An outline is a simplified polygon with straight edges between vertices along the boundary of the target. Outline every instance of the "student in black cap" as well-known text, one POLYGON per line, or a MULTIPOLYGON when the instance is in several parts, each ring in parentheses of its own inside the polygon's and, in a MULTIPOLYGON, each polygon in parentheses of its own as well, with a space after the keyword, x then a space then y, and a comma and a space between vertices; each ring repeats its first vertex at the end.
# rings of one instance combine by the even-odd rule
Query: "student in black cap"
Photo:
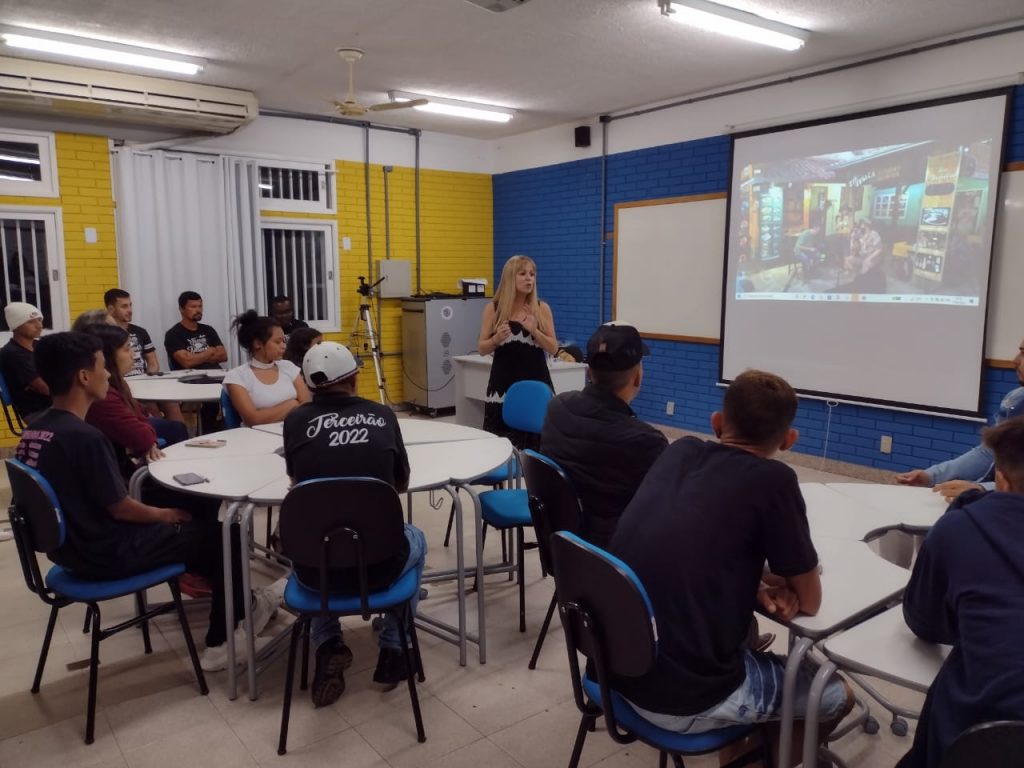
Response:
POLYGON ((579 496, 584 513, 586 538, 599 546, 607 546, 620 516, 653 463, 668 445, 665 435, 636 417, 629 404, 639 392, 643 376, 642 358, 650 353, 634 326, 610 323, 599 327, 587 343, 588 383, 584 389, 557 395, 550 403, 541 435, 541 452, 559 464, 566 472, 579 496))

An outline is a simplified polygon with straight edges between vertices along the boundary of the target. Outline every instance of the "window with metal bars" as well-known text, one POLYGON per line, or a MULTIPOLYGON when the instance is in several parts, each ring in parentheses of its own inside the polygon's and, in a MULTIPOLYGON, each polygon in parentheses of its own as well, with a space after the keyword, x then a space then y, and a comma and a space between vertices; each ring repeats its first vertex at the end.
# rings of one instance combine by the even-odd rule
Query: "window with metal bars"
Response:
POLYGON ((336 228, 332 222, 313 223, 266 221, 261 225, 263 258, 267 307, 274 296, 284 295, 291 298, 295 317, 304 320, 312 327, 325 331, 338 330, 339 297, 335 279, 338 252, 336 228))
MULTIPOLYGON (((58 222, 56 212, 37 212, 0 208, 0 255, 3 265, 3 273, 0 279, 0 307, 14 301, 23 301, 35 305, 44 316, 44 328, 61 329, 65 328, 66 304, 63 287, 60 282, 61 266, 57 243, 58 222)), ((6 320, 0 312, 0 332, 10 332, 6 320)))
POLYGON ((294 212, 309 212, 332 213, 336 210, 331 185, 330 166, 307 164, 289 164, 287 165, 260 165, 259 170, 259 189, 262 206, 267 209, 294 212))

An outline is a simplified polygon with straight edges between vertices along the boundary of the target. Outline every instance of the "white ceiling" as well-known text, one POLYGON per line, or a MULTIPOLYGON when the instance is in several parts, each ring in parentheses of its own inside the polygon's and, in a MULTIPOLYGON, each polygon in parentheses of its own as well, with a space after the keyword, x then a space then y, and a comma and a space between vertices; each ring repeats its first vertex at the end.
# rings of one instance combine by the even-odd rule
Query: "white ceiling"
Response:
POLYGON ((413 110, 375 114, 373 120, 486 139, 502 137, 769 76, 884 51, 935 38, 1024 19, 1023 0, 725 0, 729 5, 810 30, 813 36, 801 51, 788 53, 690 29, 660 17, 656 0, 536 0, 504 13, 493 13, 459 0, 171 0, 0 0, 0 17, 5 23, 108 38, 200 56, 209 62, 198 82, 254 90, 263 108, 331 115, 330 98, 342 98, 346 87, 343 64, 333 51, 340 46, 357 46, 367 51, 356 71, 357 96, 364 104, 386 100, 386 90, 394 89, 504 105, 520 111, 510 123, 502 125, 428 115, 413 110))

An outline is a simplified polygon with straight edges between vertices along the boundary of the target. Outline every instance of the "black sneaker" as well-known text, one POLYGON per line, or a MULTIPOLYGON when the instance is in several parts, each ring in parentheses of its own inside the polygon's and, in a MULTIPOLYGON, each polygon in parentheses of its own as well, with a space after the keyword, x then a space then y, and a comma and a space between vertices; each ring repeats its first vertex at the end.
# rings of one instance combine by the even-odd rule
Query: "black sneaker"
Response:
POLYGON ((372 678, 373 682, 383 685, 386 692, 395 688, 401 682, 406 680, 408 676, 408 671, 404 655, 400 649, 392 648, 381 648, 378 658, 377 665, 372 678))
POLYGON ((314 676, 311 691, 311 697, 315 707, 329 706, 339 699, 345 688, 345 683, 343 671, 352 665, 353 657, 351 650, 338 638, 332 638, 319 646, 316 652, 314 676))

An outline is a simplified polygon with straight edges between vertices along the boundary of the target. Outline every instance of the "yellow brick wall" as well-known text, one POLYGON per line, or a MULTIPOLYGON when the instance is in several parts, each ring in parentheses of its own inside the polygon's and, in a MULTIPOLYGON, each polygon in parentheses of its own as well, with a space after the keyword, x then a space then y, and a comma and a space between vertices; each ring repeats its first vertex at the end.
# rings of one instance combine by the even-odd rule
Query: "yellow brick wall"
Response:
MULTIPOLYGON (((59 198, 49 198, 0 196, 0 205, 34 206, 61 209, 64 227, 63 242, 69 309, 69 322, 84 310, 102 307, 102 292, 118 283, 118 268, 108 140, 104 137, 75 134, 57 133, 55 137, 58 172, 59 198), (84 231, 88 226, 97 230, 97 243, 86 244, 84 231)), ((5 423, 0 431, 0 447, 16 445, 16 438, 7 431, 5 423)))

